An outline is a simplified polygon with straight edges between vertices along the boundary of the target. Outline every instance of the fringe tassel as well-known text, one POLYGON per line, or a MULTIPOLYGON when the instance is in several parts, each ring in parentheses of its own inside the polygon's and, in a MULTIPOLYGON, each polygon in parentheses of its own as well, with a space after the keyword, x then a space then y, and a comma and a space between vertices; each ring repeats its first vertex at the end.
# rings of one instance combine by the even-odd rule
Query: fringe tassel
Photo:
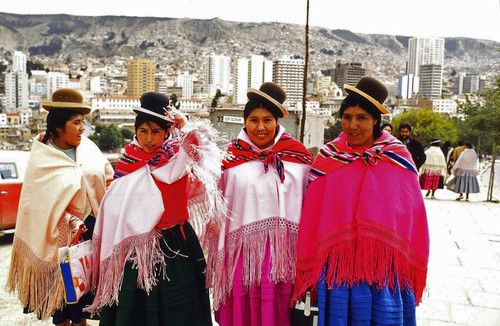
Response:
POLYGON ((207 287, 213 287, 213 304, 214 310, 218 310, 221 305, 225 304, 227 297, 231 294, 236 266, 241 254, 243 261, 243 282, 246 287, 259 286, 262 278, 261 272, 267 247, 269 244, 272 267, 271 275, 264 275, 274 282, 293 282, 295 276, 296 254, 296 246, 298 234, 298 226, 293 222, 293 226, 287 225, 292 223, 283 219, 273 218, 276 225, 265 229, 255 229, 250 232, 245 232, 244 227, 232 234, 227 235, 224 249, 218 250, 218 237, 214 236, 209 239, 209 251, 207 265, 207 287))
POLYGON ((333 284, 340 285, 345 282, 350 286, 360 282, 375 283, 380 288, 385 285, 394 290, 396 278, 398 280, 401 288, 406 289, 410 288, 414 292, 416 303, 420 303, 426 282, 427 268, 427 262, 410 252, 403 252, 385 243, 374 237, 362 237, 337 242, 326 250, 317 254, 310 261, 299 261, 292 299, 291 306, 298 300, 302 300, 307 290, 316 293, 318 280, 324 271, 325 264, 327 269, 325 279, 329 288, 333 288, 333 284))
POLYGON ((186 168, 191 179, 199 181, 203 185, 204 191, 189 200, 188 205, 188 209, 190 218, 189 221, 193 226, 198 236, 203 244, 206 236, 207 226, 212 230, 218 230, 228 216, 224 198, 221 191, 218 187, 218 183, 221 175, 221 163, 226 154, 215 144, 220 138, 217 130, 207 123, 193 119, 185 123, 183 130, 183 135, 179 141, 191 158, 187 163, 186 168), (194 132, 198 141, 198 145, 194 145, 192 141, 186 140, 186 138, 192 137, 194 132), (191 144, 189 147, 183 144, 191 144))
POLYGON ((101 240, 98 236, 94 235, 92 242, 93 246, 93 257, 94 261, 92 275, 92 287, 95 291, 95 298, 91 306, 83 309, 97 315, 104 305, 110 306, 115 303, 118 304, 118 295, 122 285, 124 268, 127 261, 131 261, 134 268, 138 269, 137 287, 148 292, 156 285, 160 272, 166 277, 166 264, 164 254, 161 249, 159 240, 161 236, 161 232, 155 228, 154 230, 146 234, 130 237, 120 243, 113 248, 113 254, 105 260, 100 263, 100 248, 101 240), (161 269, 153 268, 160 265, 161 269))
POLYGON ((9 274, 6 286, 6 290, 11 293, 17 290, 19 298, 23 306, 27 308, 43 320, 50 318, 57 309, 62 309, 64 305, 64 288, 62 284, 59 269, 57 262, 51 263, 40 260, 33 255, 26 244, 21 239, 14 237, 13 247, 9 274))

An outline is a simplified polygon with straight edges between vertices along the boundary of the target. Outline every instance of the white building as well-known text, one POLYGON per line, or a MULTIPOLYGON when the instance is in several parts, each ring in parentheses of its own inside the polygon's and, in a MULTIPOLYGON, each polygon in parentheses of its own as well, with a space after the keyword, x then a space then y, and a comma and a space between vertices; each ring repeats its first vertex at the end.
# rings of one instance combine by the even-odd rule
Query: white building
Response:
POLYGON ((284 56, 284 57, 273 62, 273 76, 272 81, 282 87, 286 93, 286 101, 289 103, 302 102, 303 94, 304 68, 306 62, 302 59, 294 59, 289 56, 284 56))
POLYGON ((183 74, 178 76, 177 81, 177 85, 178 87, 182 87, 182 98, 188 99, 192 97, 193 93, 193 87, 194 77, 193 75, 189 75, 187 71, 183 74))
POLYGON ((92 111, 100 110, 104 109, 109 110, 130 110, 132 113, 132 109, 136 107, 140 107, 140 97, 116 96, 98 96, 91 99, 91 107, 92 111))
POLYGON ((13 68, 12 66, 13 71, 17 71, 26 73, 27 71, 26 67, 27 63, 27 56, 23 53, 20 51, 14 51, 13 60, 13 68))
POLYGON ((5 113, 0 113, 0 126, 7 126, 7 114, 5 113))
POLYGON ((432 101, 432 105, 433 111, 439 113, 443 113, 451 115, 455 115, 457 112, 457 103, 452 99, 435 99, 433 100, 432 101))
POLYGON ((18 111, 18 113, 20 117, 20 122, 23 126, 24 125, 28 126, 31 118, 32 116, 32 111, 29 109, 22 109, 18 111))
POLYGON ((200 99, 179 99, 179 101, 178 101, 180 105, 179 110, 185 113, 195 113, 201 111, 203 107, 203 101, 200 99))
POLYGON ((47 98, 50 99, 52 95, 53 92, 59 89, 64 88, 68 88, 69 86, 69 76, 66 74, 58 72, 50 72, 48 73, 47 74, 47 98))
POLYGON ((29 87, 28 86, 28 75, 26 72, 18 71, 10 71, 5 74, 5 106, 7 109, 16 108, 28 108, 29 87))
POLYGON ((418 93, 419 89, 419 78, 418 76, 414 76, 410 74, 411 75, 405 75, 398 78, 398 89, 397 94, 399 97, 400 95, 402 99, 407 99, 412 98, 412 97, 414 93, 418 93))
POLYGON ((234 89, 234 98, 233 102, 238 104, 242 104, 247 102, 247 91, 249 87, 249 60, 245 58, 241 58, 237 60, 236 65, 234 71, 235 72, 234 79, 235 86, 234 89))
POLYGON ((207 75, 206 77, 208 85, 213 86, 221 91, 221 94, 228 95, 230 88, 231 66, 231 61, 230 57, 221 55, 210 55, 208 60, 207 75))
POLYGON ((263 82, 272 82, 273 63, 271 60, 267 60, 261 55, 252 55, 250 59, 238 59, 234 71, 235 72, 234 79, 234 98, 233 102, 236 104, 243 104, 247 102, 247 95, 246 95, 248 88, 252 88, 259 89, 263 82))
POLYGON ((90 78, 90 91, 94 92, 95 93, 101 93, 102 91, 101 77, 99 76, 94 76, 90 78))
POLYGON ((408 60, 407 73, 416 76, 420 76, 420 66, 432 64, 435 65, 443 65, 444 61, 444 48, 445 42, 444 38, 438 38, 433 37, 429 38, 410 38, 409 41, 408 60))

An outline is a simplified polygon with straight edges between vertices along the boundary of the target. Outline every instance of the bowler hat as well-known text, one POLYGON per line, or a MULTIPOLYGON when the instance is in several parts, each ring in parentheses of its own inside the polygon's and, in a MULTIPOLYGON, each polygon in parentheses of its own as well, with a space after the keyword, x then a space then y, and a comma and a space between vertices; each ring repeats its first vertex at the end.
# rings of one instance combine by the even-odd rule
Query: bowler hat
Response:
POLYGON ((44 109, 48 111, 55 109, 65 109, 70 110, 77 111, 83 114, 87 114, 91 111, 91 107, 83 104, 83 97, 80 92, 76 90, 67 88, 63 88, 55 91, 52 95, 52 102, 42 102, 41 104, 44 109))
POLYGON ((440 139, 434 138, 430 141, 431 146, 432 145, 437 145, 435 144, 439 145, 441 141, 440 139))
POLYGON ((278 84, 270 82, 264 82, 258 90, 251 88, 247 89, 247 97, 251 100, 261 101, 265 103, 270 107, 265 107, 274 112, 278 117, 282 118, 288 116, 288 112, 282 105, 286 98, 286 94, 284 90, 278 84))
POLYGON ((363 77, 357 83, 356 87, 347 84, 343 87, 348 94, 356 94, 366 99, 374 105, 380 112, 384 114, 389 113, 387 109, 382 105, 386 99, 388 95, 388 91, 386 86, 382 83, 375 79, 370 77, 363 77))
POLYGON ((164 94, 159 93, 155 92, 147 92, 142 95, 140 99, 141 107, 137 108, 133 108, 133 111, 138 114, 143 114, 153 116, 167 121, 174 122, 171 116, 168 112, 170 102, 168 97, 164 94))

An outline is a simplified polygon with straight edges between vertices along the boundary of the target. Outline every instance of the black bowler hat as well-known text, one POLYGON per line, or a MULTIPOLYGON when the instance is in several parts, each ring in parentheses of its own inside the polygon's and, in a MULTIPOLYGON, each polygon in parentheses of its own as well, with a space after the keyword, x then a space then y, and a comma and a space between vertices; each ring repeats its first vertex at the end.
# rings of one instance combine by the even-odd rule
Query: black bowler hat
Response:
POLYGON ((273 111, 279 118, 283 118, 288 116, 288 112, 282 105, 286 98, 286 94, 282 87, 275 83, 269 82, 264 82, 258 90, 251 88, 247 89, 247 97, 251 100, 255 100, 266 103, 268 105, 268 109, 273 111))
POLYGON ((363 77, 357 83, 356 87, 347 84, 343 87, 348 94, 356 94, 366 99, 374 105, 381 113, 385 114, 390 112, 382 105, 386 99, 388 95, 388 91, 386 86, 382 83, 375 79, 370 77, 363 77))
POLYGON ((140 101, 141 107, 132 109, 136 114, 144 114, 152 116, 171 122, 173 122, 173 120, 168 112, 170 102, 168 97, 164 94, 159 93, 155 92, 147 92, 142 95, 140 101))

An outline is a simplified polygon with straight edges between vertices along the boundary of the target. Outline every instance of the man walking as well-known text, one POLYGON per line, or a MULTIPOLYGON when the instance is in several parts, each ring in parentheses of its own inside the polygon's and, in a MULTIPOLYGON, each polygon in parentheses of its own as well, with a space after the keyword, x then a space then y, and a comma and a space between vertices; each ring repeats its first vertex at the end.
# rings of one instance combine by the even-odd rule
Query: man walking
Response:
POLYGON ((426 159, 426 154, 425 154, 423 146, 421 142, 415 139, 410 137, 411 128, 410 124, 406 122, 402 122, 399 126, 399 132, 400 136, 398 139, 404 144, 405 144, 412 157, 412 158, 416 165, 418 170, 423 165, 426 159))

